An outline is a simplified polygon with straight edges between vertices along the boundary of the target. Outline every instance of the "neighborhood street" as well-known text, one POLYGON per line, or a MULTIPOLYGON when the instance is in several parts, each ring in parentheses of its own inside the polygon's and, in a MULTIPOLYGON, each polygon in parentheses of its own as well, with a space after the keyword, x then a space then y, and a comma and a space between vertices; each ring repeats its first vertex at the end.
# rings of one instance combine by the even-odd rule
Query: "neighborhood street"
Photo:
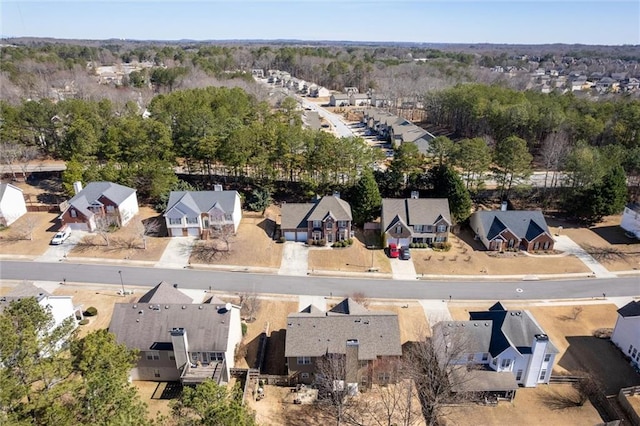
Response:
POLYGON ((235 272, 205 271, 189 269, 167 269, 118 265, 59 263, 36 263, 29 261, 1 261, 0 266, 0 280, 29 280, 108 284, 121 285, 120 277, 124 285, 153 286, 163 280, 185 288, 231 292, 250 292, 297 295, 344 296, 360 293, 373 298, 404 299, 437 299, 474 300, 537 300, 583 298, 602 298, 604 294, 608 296, 640 296, 640 279, 636 276, 606 279, 590 278, 561 281, 519 281, 515 282, 433 281, 420 280, 408 281, 330 277, 303 277, 235 272))

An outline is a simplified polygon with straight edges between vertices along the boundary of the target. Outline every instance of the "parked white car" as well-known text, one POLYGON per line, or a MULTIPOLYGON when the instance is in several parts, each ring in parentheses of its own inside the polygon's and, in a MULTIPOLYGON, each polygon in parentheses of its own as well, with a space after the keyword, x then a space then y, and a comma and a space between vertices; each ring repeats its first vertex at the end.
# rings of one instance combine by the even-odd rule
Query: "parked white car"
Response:
POLYGON ((58 245, 62 244, 65 240, 69 238, 71 234, 71 230, 69 228, 65 228, 56 233, 52 239, 50 243, 52 245, 58 245))

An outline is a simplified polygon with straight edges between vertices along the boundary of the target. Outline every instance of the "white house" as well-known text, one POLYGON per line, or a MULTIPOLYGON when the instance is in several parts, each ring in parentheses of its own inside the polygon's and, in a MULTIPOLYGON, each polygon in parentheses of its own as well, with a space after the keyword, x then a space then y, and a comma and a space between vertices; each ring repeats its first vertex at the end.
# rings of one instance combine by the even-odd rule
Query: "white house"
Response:
POLYGON ((180 236, 199 236, 206 230, 220 229, 220 227, 231 227, 233 232, 237 232, 242 216, 240 195, 234 190, 223 191, 220 185, 219 190, 209 191, 171 191, 166 211, 164 215, 169 235, 173 237, 180 236))
POLYGON ((640 203, 629 203, 625 208, 623 212, 620 226, 626 231, 633 233, 636 237, 640 239, 640 203))
POLYGON ((611 337, 611 341, 627 356, 631 359, 631 363, 636 367, 640 367, 640 301, 632 301, 627 304, 618 310, 618 316, 614 330, 611 337))
POLYGON ((9 226, 19 218, 24 215, 27 211, 23 193, 21 189, 13 185, 6 183, 2 183, 0 186, 0 225, 9 226))
POLYGON ((488 311, 470 312, 470 321, 445 321, 435 324, 433 336, 436 342, 443 342, 440 347, 448 347, 453 344, 462 344, 461 357, 452 361, 456 364, 471 364, 484 367, 487 372, 486 388, 481 388, 482 383, 476 383, 480 388, 467 390, 493 392, 503 392, 513 396, 514 380, 517 385, 525 387, 534 387, 540 384, 548 384, 558 351, 540 326, 527 310, 508 310, 498 301, 488 311), (494 373, 510 373, 498 375, 494 373))

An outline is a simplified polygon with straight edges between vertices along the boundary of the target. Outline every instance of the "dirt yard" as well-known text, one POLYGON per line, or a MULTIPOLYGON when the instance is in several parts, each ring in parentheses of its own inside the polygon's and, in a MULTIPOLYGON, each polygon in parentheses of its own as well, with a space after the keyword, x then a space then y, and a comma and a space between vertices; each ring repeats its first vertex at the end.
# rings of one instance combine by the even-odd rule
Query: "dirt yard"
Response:
POLYGON ((343 248, 327 248, 315 249, 312 247, 309 251, 308 264, 309 270, 328 271, 359 272, 367 272, 372 268, 378 272, 383 273, 391 273, 391 268, 390 263, 383 250, 379 249, 368 249, 366 245, 374 245, 368 241, 360 231, 356 231, 356 235, 351 246, 343 248))
MULTIPOLYGON (((612 304, 591 304, 567 306, 527 306, 505 303, 507 309, 528 309, 535 319, 545 331, 559 351, 554 369, 554 374, 581 371, 590 371, 600 383, 603 389, 608 395, 617 393, 621 387, 640 385, 640 375, 634 372, 617 348, 607 339, 599 339, 593 336, 594 331, 601 328, 614 328, 617 317, 617 307, 612 304), (581 311, 574 310, 581 307, 581 311)), ((490 304, 473 306, 453 302, 449 307, 452 317, 457 320, 468 320, 470 311, 485 310, 489 308, 490 304)))
POLYGON ((476 275, 480 274, 493 275, 525 275, 548 274, 577 273, 589 273, 590 271, 580 260, 572 256, 559 257, 542 255, 534 257, 515 252, 506 252, 502 254, 486 251, 480 242, 474 240, 470 230, 465 230, 458 236, 450 234, 451 250, 447 252, 442 252, 425 249, 412 249, 412 256, 417 274, 468 275, 476 275))
POLYGON ((169 237, 159 237, 154 235, 165 235, 163 218, 152 208, 143 206, 139 208, 139 212, 126 226, 109 233, 109 247, 104 238, 96 234, 91 234, 87 236, 69 253, 67 257, 81 257, 136 260, 141 261, 159 261, 169 241, 169 237), (149 229, 145 237, 146 247, 142 237, 142 222, 146 223, 150 221, 157 224, 153 230, 149 229))
POLYGON ((147 406, 147 410, 149 419, 155 419, 160 415, 169 416, 171 412, 169 407, 170 399, 164 399, 160 398, 167 385, 166 382, 134 381, 132 383, 138 392, 140 398, 147 406))
POLYGON ((191 264, 214 264, 261 267, 279 268, 282 254, 282 245, 275 242, 271 237, 274 231, 275 221, 279 214, 279 208, 271 205, 263 217, 260 213, 250 212, 243 212, 243 217, 236 235, 230 238, 229 252, 226 252, 226 244, 222 241, 211 240, 198 243, 203 250, 194 249, 190 259, 191 264), (205 249, 211 244, 219 250, 205 249))
POLYGON ((547 221, 553 233, 560 233, 568 236, 588 252, 605 267, 611 271, 640 270, 640 240, 631 239, 624 235, 624 231, 620 226, 621 215, 607 216, 599 223, 591 228, 579 227, 575 224, 555 219, 547 221))
POLYGON ((422 307, 418 302, 410 302, 392 305, 384 302, 373 302, 368 305, 368 309, 376 311, 380 310, 393 312, 397 314, 399 323, 401 343, 402 345, 410 341, 418 341, 431 333, 427 331, 429 326, 422 307))
POLYGON ((56 219, 58 215, 54 213, 38 212, 29 212, 16 221, 11 226, 0 231, 0 254, 8 254, 34 256, 39 256, 45 253, 49 246, 50 240, 54 236, 58 229, 58 225, 56 219))

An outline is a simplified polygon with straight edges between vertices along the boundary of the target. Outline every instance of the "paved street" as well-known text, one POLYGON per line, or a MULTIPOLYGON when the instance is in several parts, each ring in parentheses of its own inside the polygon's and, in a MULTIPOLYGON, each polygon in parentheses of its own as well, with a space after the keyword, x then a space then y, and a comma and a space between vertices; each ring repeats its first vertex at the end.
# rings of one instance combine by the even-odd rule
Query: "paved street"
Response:
POLYGON ((636 276, 607 279, 589 278, 577 280, 499 282, 449 281, 405 281, 330 277, 265 275, 236 272, 206 271, 187 269, 168 269, 117 265, 60 263, 36 263, 29 261, 1 261, 0 266, 0 279, 57 281, 62 282, 63 278, 70 282, 120 285, 119 269, 127 284, 152 287, 162 280, 179 283, 181 287, 206 290, 210 287, 215 290, 230 292, 252 292, 297 295, 311 295, 344 297, 360 292, 371 298, 405 299, 448 299, 449 295, 458 300, 541 300, 571 298, 601 298, 603 294, 614 297, 640 295, 640 279, 636 276))

